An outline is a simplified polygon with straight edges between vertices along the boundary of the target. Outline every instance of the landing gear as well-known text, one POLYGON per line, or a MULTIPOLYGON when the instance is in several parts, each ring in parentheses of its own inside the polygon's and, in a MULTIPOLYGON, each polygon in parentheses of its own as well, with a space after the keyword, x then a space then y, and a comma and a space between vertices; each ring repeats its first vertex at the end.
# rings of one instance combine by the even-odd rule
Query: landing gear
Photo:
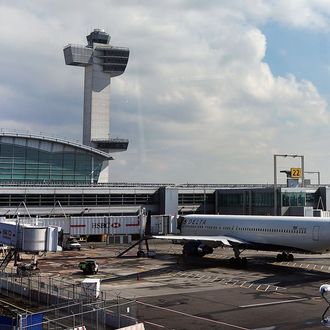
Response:
POLYGON ((241 251, 237 248, 232 249, 234 250, 235 257, 232 257, 230 260, 230 264, 234 266, 241 267, 246 267, 247 265, 247 258, 245 257, 240 257, 241 252, 244 252, 242 251, 241 251))
POLYGON ((207 254, 212 254, 213 252, 213 248, 208 246, 204 244, 199 241, 189 241, 184 244, 182 252, 185 257, 193 256, 196 257, 202 257, 206 255, 207 254))
POLYGON ((246 267, 247 265, 247 258, 243 257, 244 258, 238 257, 239 258, 233 257, 231 258, 230 259, 230 263, 232 266, 241 267, 246 267))
POLYGON ((276 259, 276 261, 280 262, 283 261, 288 261, 290 262, 294 260, 294 256, 290 253, 289 254, 285 252, 280 253, 282 254, 277 254, 276 259))
POLYGON ((141 258, 139 257, 145 257, 145 252, 141 250, 140 249, 137 253, 137 257, 141 258))

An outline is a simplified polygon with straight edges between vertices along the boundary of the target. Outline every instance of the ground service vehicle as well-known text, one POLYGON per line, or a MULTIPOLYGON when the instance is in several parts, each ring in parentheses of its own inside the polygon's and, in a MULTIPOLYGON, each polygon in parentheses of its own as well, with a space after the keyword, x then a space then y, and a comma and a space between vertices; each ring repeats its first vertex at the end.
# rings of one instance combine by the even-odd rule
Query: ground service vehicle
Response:
POLYGON ((99 268, 99 267, 95 260, 89 259, 86 260, 79 263, 79 269, 81 269, 83 271, 84 275, 92 275, 97 273, 99 268))
POLYGON ((63 247, 63 250, 76 250, 80 251, 81 247, 81 245, 77 239, 75 238, 69 238, 66 242, 63 247))

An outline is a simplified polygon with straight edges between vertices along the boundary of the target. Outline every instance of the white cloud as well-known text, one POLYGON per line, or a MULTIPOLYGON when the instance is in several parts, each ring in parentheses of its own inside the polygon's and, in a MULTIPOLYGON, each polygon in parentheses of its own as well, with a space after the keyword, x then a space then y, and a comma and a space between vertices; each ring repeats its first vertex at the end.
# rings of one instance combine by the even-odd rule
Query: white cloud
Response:
POLYGON ((273 152, 287 152, 302 153, 311 159, 327 146, 329 120, 328 105, 311 82, 297 79, 293 74, 283 77, 274 76, 264 59, 267 41, 259 25, 271 20, 299 28, 327 29, 329 12, 325 1, 279 1, 254 1, 254 6, 248 6, 245 1, 203 1, 172 1, 164 2, 132 1, 121 3, 114 1, 99 1, 97 5, 88 1, 38 1, 22 4, 0 5, 0 41, 6 52, 0 53, 0 62, 4 67, 0 80, 0 94, 6 101, 0 101, 2 122, 12 126, 34 128, 49 132, 80 137, 82 110, 83 69, 65 66, 61 48, 67 43, 85 43, 83 38, 93 27, 105 27, 112 36, 111 44, 130 47, 131 54, 126 73, 112 80, 111 126, 113 136, 130 137, 129 151, 114 155, 118 160, 113 162, 113 181, 222 182, 269 182, 272 177, 271 161, 273 152))
POLYGON ((286 26, 290 26, 295 28, 320 29, 329 29, 329 17, 330 13, 329 2, 328 0, 292 0, 288 1, 284 0, 254 0, 253 3, 249 3, 244 0, 232 1, 229 0, 227 5, 236 10, 242 14, 243 19, 248 20, 252 20, 257 23, 263 23, 269 21, 275 21, 286 26))

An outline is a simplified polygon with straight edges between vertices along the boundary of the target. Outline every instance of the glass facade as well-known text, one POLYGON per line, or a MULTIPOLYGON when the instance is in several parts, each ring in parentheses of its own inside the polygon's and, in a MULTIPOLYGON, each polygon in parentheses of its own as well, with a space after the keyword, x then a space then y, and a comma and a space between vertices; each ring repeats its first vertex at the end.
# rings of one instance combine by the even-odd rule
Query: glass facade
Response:
POLYGON ((218 202, 219 206, 224 207, 242 207, 243 205, 243 196, 244 192, 228 193, 223 193, 219 192, 218 197, 218 202))
POLYGON ((88 207, 95 207, 99 206, 102 207, 119 206, 123 207, 128 206, 132 206, 151 205, 160 201, 155 200, 155 193, 129 193, 125 192, 121 193, 108 191, 103 193, 97 193, 93 194, 80 192, 44 194, 39 192, 34 193, 14 194, 16 193, 6 194, 0 194, 0 207, 17 207, 23 200, 27 207, 53 207, 58 201, 64 207, 79 207, 83 208, 88 207))
POLYGON ((260 191, 262 192, 256 191, 252 191, 252 206, 257 207, 273 207, 274 203, 274 195, 273 191, 260 191))
POLYGON ((106 48, 98 47, 100 48, 96 48, 96 49, 100 55, 98 57, 102 58, 103 62, 102 64, 104 72, 108 72, 111 73, 116 72, 118 73, 114 75, 122 74, 125 70, 128 62, 129 54, 129 49, 123 48, 112 47, 106 48))
POLYGON ((52 150, 43 150, 37 147, 25 145, 10 143, 4 143, 3 140, 0 144, 0 182, 90 182, 97 182, 105 157, 82 149, 71 147, 67 147, 62 144, 52 143, 52 150))
MULTIPOLYGON (((218 208, 217 212, 227 214, 274 214, 274 192, 273 188, 266 188, 262 189, 249 189, 217 190, 217 206, 218 208)), ((313 189, 293 188, 289 188, 278 188, 277 193, 277 199, 278 215, 281 212, 288 212, 288 208, 293 207, 311 207, 315 208, 320 207, 316 205, 319 200, 313 189)))
POLYGON ((300 191, 298 192, 283 192, 282 195, 282 206, 286 207, 291 206, 306 206, 306 192, 300 191))
POLYGON ((216 208, 216 212, 220 214, 227 214, 264 215, 268 215, 273 214, 274 210, 274 192, 273 188, 268 188, 256 188, 230 189, 220 189, 216 191, 216 202, 217 200, 216 208))

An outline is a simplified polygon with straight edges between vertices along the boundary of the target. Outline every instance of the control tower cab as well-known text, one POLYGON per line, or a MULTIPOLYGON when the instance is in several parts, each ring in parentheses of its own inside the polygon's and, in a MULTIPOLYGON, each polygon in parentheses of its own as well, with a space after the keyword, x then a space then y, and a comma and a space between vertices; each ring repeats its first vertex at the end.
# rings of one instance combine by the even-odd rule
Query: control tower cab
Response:
POLYGON ((99 149, 106 152, 114 152, 127 150, 128 144, 128 139, 110 138, 110 86, 111 78, 122 74, 126 68, 129 56, 129 48, 115 47, 109 44, 110 40, 110 35, 101 29, 95 29, 86 37, 88 43, 86 46, 69 44, 64 49, 65 63, 68 65, 85 67, 84 92, 83 134, 83 144, 99 149))

